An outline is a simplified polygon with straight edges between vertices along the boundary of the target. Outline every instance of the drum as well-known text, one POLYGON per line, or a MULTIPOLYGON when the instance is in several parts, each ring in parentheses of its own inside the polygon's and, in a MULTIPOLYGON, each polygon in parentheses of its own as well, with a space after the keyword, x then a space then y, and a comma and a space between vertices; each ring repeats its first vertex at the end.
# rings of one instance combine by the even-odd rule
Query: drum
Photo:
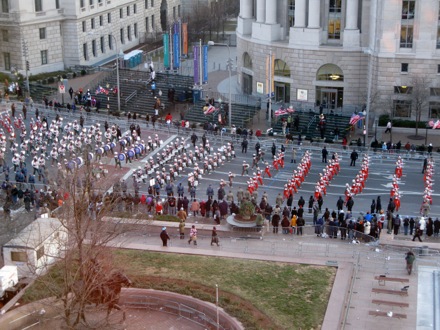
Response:
POLYGON ((138 146, 137 145, 134 149, 135 154, 138 155, 141 153, 141 148, 138 146))
POLYGON ((76 164, 78 168, 82 166, 84 163, 83 159, 81 157, 77 157, 74 161, 76 164))
POLYGON ((103 148, 105 152, 108 152, 110 149, 110 145, 104 145, 104 148, 103 148))
POLYGON ((126 158, 125 154, 121 153, 118 155, 118 159, 121 161, 124 161, 126 158))
POLYGON ((94 156, 94 154, 90 152, 88 154, 88 160, 91 161, 93 160, 94 156))
POLYGON ((132 137, 130 136, 126 136, 125 139, 128 143, 131 143, 132 139, 132 137))
POLYGON ((75 169, 76 165, 76 164, 75 162, 71 160, 72 161, 70 161, 67 163, 67 167, 71 170, 75 169))
POLYGON ((141 152, 145 150, 145 145, 143 144, 138 144, 139 149, 140 147, 141 152))
POLYGON ((129 155, 127 156, 131 158, 135 156, 135 151, 133 149, 129 149, 127 153, 129 155))
POLYGON ((120 140, 119 142, 121 146, 125 146, 126 145, 126 141, 124 140, 120 140))
POLYGON ((112 142, 110 144, 110 148, 112 149, 116 147, 116 143, 112 142))

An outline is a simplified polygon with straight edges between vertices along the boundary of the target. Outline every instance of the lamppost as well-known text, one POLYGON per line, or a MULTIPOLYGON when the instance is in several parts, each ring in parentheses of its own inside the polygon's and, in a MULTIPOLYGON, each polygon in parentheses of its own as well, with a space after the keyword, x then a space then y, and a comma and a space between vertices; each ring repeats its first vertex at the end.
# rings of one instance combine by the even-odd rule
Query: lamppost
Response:
POLYGON ((232 127, 232 104, 231 97, 232 99, 231 92, 231 84, 232 66, 232 62, 230 48, 228 44, 222 43, 217 43, 213 41, 208 41, 208 45, 213 46, 215 45, 220 46, 226 46, 228 49, 228 54, 229 54, 227 62, 228 69, 229 75, 229 91, 228 110, 228 123, 229 127, 232 127))
MULTIPOLYGON (((109 34, 114 42, 115 46, 116 54, 116 66, 117 86, 117 106, 118 104, 117 110, 119 115, 121 111, 120 98, 120 83, 119 64, 119 60, 121 53, 123 57, 122 49, 118 51, 117 45, 117 41, 116 37, 112 34, 109 34)), ((91 32, 90 32, 86 35, 95 35, 95 33, 91 32)))

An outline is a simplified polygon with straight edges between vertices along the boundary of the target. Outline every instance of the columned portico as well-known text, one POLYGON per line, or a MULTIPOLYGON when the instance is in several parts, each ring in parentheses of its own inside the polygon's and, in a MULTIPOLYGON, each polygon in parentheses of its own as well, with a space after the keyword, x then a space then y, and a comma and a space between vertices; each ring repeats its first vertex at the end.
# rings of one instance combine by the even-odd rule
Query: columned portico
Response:
POLYGON ((351 0, 347 1, 346 20, 346 25, 343 34, 343 45, 345 48, 356 47, 360 47, 360 32, 358 26, 358 20, 359 0, 351 0))
POLYGON ((308 0, 308 10, 307 7, 307 0, 297 0, 295 4, 295 26, 290 29, 290 36, 289 43, 293 45, 303 45, 318 46, 320 45, 321 31, 322 31, 320 23, 321 8, 321 0, 308 0), (308 11, 307 24, 306 23, 306 14, 308 11))
POLYGON ((281 27, 277 20, 277 6, 278 0, 257 0, 256 4, 257 8, 256 9, 257 17, 256 22, 253 23, 252 28, 252 37, 256 39, 267 41, 273 41, 280 40, 281 36, 281 27))
POLYGON ((252 33, 252 22, 254 21, 252 13, 253 11, 253 1, 251 0, 241 0, 240 3, 240 13, 237 22, 237 32, 244 35, 248 35, 252 33))

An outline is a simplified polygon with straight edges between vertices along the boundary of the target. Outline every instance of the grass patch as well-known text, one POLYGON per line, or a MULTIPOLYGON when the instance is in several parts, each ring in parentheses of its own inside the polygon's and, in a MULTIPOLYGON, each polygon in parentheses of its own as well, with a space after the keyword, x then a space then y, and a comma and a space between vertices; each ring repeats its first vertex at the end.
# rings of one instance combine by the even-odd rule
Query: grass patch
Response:
MULTIPOLYGON (((220 294, 220 304, 227 312, 236 317, 243 323, 246 329, 318 329, 322 323, 336 272, 336 268, 247 260, 171 254, 129 250, 113 250, 115 266, 123 270, 134 281, 134 287, 165 290, 193 296, 206 301, 215 302, 215 284, 219 284, 220 294)), ((29 301, 43 298, 47 293, 43 287, 38 282, 25 293, 24 301, 29 301)), ((57 271, 55 266, 52 271, 57 271)))
POLYGON ((126 218, 140 220, 144 220, 153 221, 151 220, 159 221, 176 222, 180 222, 180 220, 177 216, 171 215, 155 215, 152 217, 145 213, 141 213, 133 214, 132 212, 128 212, 116 211, 117 212, 112 212, 112 217, 121 218, 126 218))

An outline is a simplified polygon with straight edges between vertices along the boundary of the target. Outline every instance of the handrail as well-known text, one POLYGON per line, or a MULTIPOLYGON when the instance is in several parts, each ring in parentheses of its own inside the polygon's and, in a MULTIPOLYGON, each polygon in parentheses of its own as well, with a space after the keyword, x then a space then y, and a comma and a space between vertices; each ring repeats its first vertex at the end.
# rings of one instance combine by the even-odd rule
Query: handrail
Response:
POLYGON ((310 120, 307 126, 307 133, 309 133, 309 130, 312 124, 316 121, 317 115, 314 115, 310 120))
POLYGON ((132 99, 137 96, 137 90, 136 90, 130 94, 126 99, 125 97, 125 104, 126 106, 128 102, 132 99))

